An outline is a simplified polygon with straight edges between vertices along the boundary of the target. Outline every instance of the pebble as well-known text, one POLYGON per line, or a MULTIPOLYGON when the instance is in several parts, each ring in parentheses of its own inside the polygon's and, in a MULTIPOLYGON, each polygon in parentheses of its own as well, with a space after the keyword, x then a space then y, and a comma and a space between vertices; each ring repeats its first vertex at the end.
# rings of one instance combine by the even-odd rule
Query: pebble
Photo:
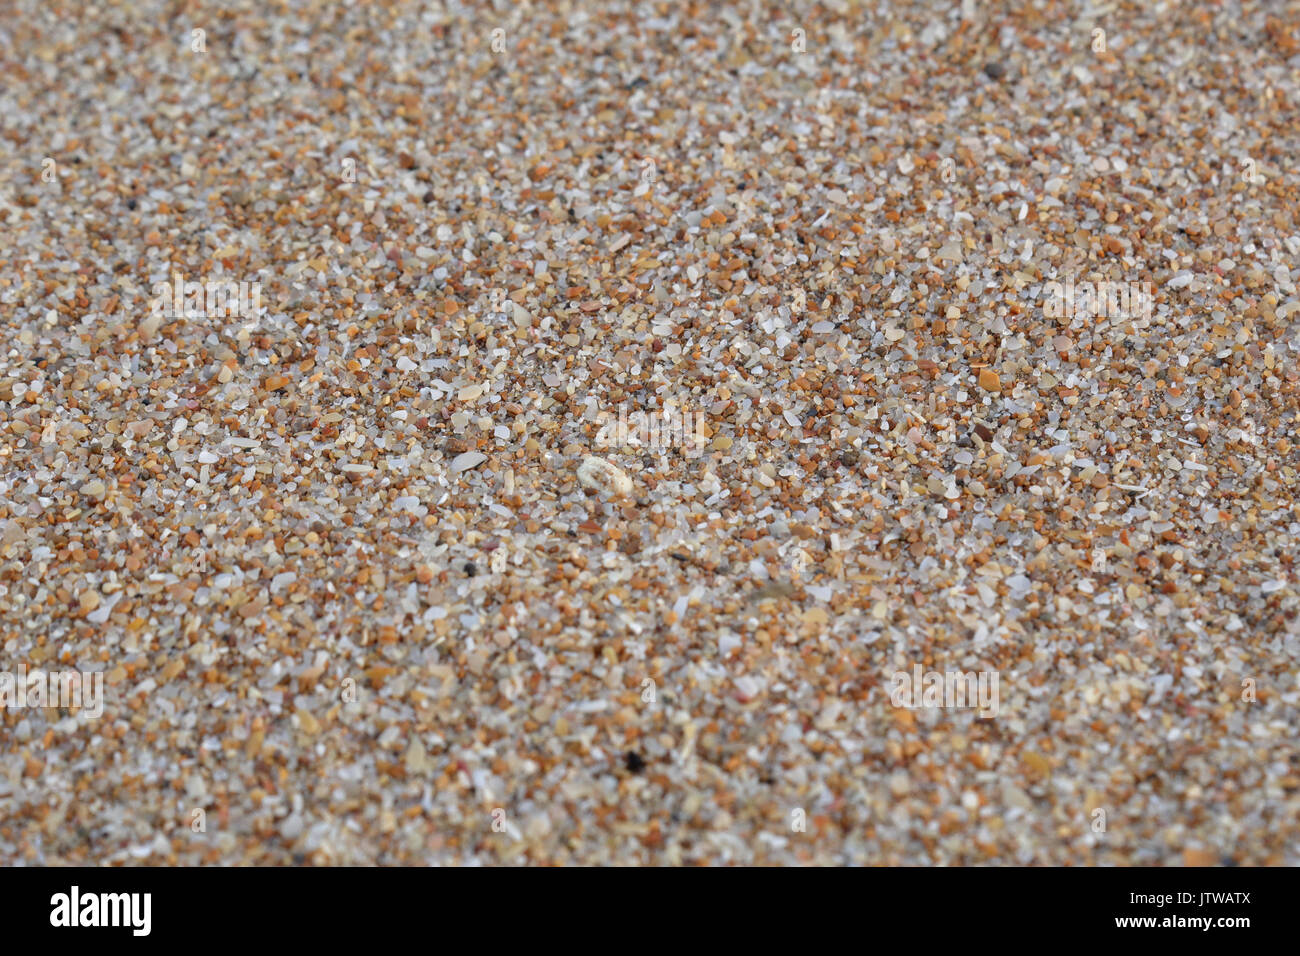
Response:
POLYGON ((604 459, 594 456, 586 456, 577 467, 577 477, 584 487, 616 495, 629 495, 634 487, 631 478, 621 469, 604 459))

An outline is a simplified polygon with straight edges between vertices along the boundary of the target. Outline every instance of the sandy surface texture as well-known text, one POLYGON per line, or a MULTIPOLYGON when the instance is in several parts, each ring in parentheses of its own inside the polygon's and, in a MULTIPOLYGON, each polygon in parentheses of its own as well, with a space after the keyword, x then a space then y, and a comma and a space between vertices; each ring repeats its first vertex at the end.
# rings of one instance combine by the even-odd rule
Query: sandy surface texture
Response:
POLYGON ((0 8, 0 864, 1300 864, 1298 594, 1300 14, 1287 2, 478 3, 8 2, 0 8))

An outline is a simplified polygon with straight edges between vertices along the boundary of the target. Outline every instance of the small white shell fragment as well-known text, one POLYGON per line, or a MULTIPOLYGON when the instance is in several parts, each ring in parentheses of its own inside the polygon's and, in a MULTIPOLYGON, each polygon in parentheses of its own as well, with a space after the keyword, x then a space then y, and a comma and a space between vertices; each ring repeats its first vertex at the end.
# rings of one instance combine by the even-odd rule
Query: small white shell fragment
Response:
POLYGON ((159 313, 155 313, 145 318, 140 324, 139 329, 140 339, 147 342, 156 336, 161 325, 163 316, 159 313))
POLYGON ((453 461, 451 465, 451 469, 453 473, 458 473, 469 470, 476 467, 485 461, 487 456, 478 452, 466 452, 457 456, 453 461))
POLYGON ((617 495, 627 495, 632 491, 633 483, 629 476, 619 468, 605 460, 594 456, 587 456, 578 467, 577 476, 583 486, 617 495))
POLYGON ((80 487, 80 491, 83 495, 93 498, 102 498, 106 492, 106 488, 105 483, 97 479, 86 483, 80 487))

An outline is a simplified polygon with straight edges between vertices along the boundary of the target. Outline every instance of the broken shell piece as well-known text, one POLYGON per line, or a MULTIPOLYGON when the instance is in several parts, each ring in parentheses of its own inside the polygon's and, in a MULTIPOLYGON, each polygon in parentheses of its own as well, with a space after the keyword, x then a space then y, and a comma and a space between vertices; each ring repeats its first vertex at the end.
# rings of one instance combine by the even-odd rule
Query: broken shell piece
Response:
POLYGON ((458 473, 472 469, 485 461, 487 456, 479 452, 469 451, 458 455, 451 463, 451 472, 458 473))
POLYGON ((577 472, 578 479, 584 487, 607 492, 616 495, 627 495, 632 491, 633 483, 629 476, 615 465, 595 456, 587 456, 578 467, 577 472))

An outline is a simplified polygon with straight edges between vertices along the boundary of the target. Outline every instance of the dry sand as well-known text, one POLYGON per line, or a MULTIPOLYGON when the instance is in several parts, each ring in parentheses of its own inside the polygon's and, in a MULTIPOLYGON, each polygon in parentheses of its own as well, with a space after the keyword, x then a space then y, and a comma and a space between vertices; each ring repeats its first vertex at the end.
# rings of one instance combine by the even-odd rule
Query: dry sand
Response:
POLYGON ((14 705, 0 711, 0 863, 441 863, 1298 864, 1297 499, 1300 21, 1295 4, 1186 2, 797 4, 51 3, 18 0, 0 22, 0 670, 102 672, 102 712, 14 705), (897 693, 917 671, 984 675, 985 709, 897 693), (1062 309, 1057 290, 1118 292, 1062 309), (175 306, 174 275, 204 290, 175 306))

